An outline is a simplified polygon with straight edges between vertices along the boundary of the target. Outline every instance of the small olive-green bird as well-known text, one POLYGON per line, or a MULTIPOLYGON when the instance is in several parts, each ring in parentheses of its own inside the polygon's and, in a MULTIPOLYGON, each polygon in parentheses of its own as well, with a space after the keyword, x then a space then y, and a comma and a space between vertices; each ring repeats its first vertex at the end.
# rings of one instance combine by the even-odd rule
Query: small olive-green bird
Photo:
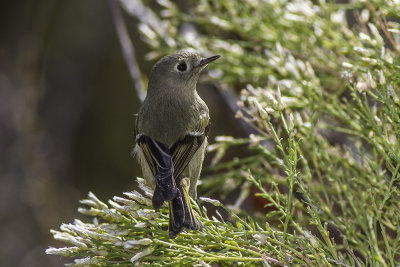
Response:
POLYGON ((154 208, 159 209, 165 201, 169 203, 169 236, 176 236, 185 228, 195 230, 201 229, 203 225, 191 205, 189 195, 196 200, 197 196, 196 185, 199 178, 207 144, 207 136, 209 128, 209 111, 207 105, 199 96, 196 90, 196 84, 201 71, 211 62, 219 58, 219 55, 203 58, 197 53, 183 51, 163 57, 154 65, 149 78, 147 94, 136 119, 136 145, 134 150, 142 169, 143 175, 147 183, 154 191, 152 202, 154 208))

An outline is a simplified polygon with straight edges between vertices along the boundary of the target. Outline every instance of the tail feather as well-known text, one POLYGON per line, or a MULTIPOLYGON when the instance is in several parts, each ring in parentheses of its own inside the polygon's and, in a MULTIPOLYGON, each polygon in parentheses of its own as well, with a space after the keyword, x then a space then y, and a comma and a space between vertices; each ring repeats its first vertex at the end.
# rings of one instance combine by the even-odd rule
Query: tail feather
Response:
POLYGON ((185 228, 193 230, 198 230, 202 229, 203 225, 197 216, 197 213, 193 210, 187 188, 178 184, 177 187, 177 192, 176 196, 173 200, 169 202, 169 232, 170 236, 175 236, 181 232, 185 228))
POLYGON ((173 174, 174 170, 172 163, 172 158, 170 164, 170 165, 165 168, 160 168, 159 172, 155 176, 155 188, 152 201, 153 206, 155 209, 159 209, 165 201, 169 201, 173 199, 177 193, 175 181, 173 174))
POLYGON ((152 171, 154 175, 155 189, 152 200, 154 209, 160 208, 165 201, 170 201, 175 197, 176 193, 176 186, 174 176, 174 165, 172 157, 170 154, 170 150, 168 146, 155 140, 145 136, 143 136, 139 139, 139 143, 145 156, 146 154, 149 162, 147 163, 154 167, 152 171))

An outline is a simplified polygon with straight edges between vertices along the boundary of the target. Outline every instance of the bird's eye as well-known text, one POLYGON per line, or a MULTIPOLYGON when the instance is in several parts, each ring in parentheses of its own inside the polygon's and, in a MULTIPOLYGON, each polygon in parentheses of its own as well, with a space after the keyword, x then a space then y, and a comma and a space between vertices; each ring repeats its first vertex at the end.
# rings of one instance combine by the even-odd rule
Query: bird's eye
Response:
POLYGON ((185 72, 187 69, 187 64, 184 62, 180 63, 176 66, 176 68, 177 70, 181 72, 185 72))

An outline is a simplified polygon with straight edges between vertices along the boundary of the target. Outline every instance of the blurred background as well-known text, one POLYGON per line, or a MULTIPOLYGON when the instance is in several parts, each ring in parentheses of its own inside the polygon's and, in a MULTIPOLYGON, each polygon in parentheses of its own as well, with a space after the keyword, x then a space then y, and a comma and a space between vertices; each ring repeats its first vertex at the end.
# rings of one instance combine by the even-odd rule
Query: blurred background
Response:
MULTIPOLYGON (((134 144, 133 127, 136 113, 140 104, 122 54, 107 1, 87 0, 26 0, 22 1, 1 1, 0 6, 0 235, 0 266, 62 266, 66 260, 59 257, 45 255, 44 250, 49 246, 64 246, 52 238, 49 229, 58 229, 60 225, 81 217, 77 212, 79 201, 87 196, 88 191, 92 191, 100 198, 105 201, 115 195, 135 188, 135 177, 141 174, 131 154, 134 144)), ((211 87, 199 86, 199 92, 209 105, 213 122, 211 141, 215 135, 236 132, 232 115, 211 87), (218 127, 217 121, 225 121, 218 127)), ((147 62, 143 57, 149 50, 138 36, 134 19, 124 16, 136 51, 137 59, 142 73, 148 75, 154 62, 147 62)))

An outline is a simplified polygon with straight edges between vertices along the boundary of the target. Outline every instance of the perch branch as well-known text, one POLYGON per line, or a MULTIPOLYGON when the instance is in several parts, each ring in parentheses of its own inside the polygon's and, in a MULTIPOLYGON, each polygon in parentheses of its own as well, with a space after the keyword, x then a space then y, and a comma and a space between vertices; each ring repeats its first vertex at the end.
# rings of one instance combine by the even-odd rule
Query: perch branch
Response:
POLYGON ((121 46, 124 58, 129 70, 130 75, 132 79, 139 99, 142 103, 144 100, 146 95, 143 83, 140 77, 140 70, 136 60, 134 47, 128 33, 125 22, 124 22, 122 13, 116 0, 109 0, 109 4, 117 33, 121 46))
POLYGON ((377 13, 377 12, 374 7, 371 3, 367 2, 367 7, 368 9, 372 14, 376 22, 390 43, 394 50, 399 56, 400 54, 400 52, 397 46, 396 42, 393 38, 389 31, 388 31, 386 23, 384 23, 377 13))

